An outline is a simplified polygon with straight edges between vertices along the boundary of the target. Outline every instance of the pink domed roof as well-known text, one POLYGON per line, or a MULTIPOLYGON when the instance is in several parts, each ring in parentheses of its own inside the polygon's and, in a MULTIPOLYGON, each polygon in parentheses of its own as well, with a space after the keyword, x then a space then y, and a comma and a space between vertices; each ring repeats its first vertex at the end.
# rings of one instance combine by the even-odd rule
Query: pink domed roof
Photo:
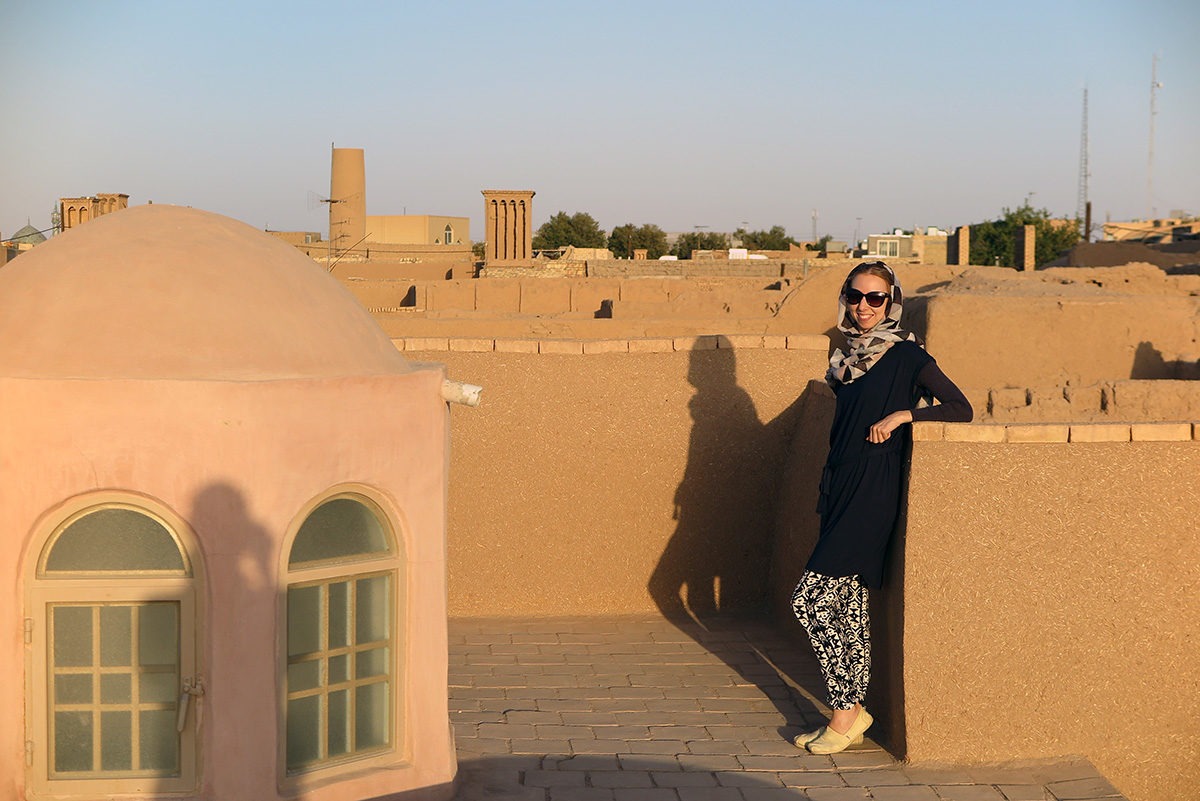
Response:
POLYGON ((146 205, 106 214, 49 240, 0 268, 0 375, 9 377, 223 379, 262 379, 389 374, 412 369, 365 309, 320 266, 284 242, 230 218, 183 207, 146 205))

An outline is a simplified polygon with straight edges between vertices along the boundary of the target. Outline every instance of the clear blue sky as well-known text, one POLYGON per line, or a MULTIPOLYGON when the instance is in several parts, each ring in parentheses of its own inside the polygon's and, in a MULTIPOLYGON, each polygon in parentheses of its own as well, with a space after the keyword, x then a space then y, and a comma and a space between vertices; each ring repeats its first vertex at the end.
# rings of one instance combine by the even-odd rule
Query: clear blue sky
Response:
POLYGON ((368 213, 470 215, 474 238, 482 238, 482 188, 534 189, 534 224, 559 211, 589 211, 607 229, 626 222, 658 224, 669 231, 784 225, 793 236, 808 238, 816 208, 819 231, 842 239, 897 227, 958 225, 990 219, 1026 200, 1066 217, 1076 212, 1083 88, 1089 87, 1090 193, 1096 220, 1146 217, 1152 56, 1159 53, 1153 206, 1161 217, 1177 207, 1200 214, 1200 4, 1194 0, 955 2, 654 2, 230 2, 5 0, 0 7, 0 231, 7 235, 29 221, 45 228, 58 197, 124 191, 137 206, 151 200, 220 212, 261 228, 326 231, 326 208, 313 200, 329 192, 329 144, 366 149, 368 213))

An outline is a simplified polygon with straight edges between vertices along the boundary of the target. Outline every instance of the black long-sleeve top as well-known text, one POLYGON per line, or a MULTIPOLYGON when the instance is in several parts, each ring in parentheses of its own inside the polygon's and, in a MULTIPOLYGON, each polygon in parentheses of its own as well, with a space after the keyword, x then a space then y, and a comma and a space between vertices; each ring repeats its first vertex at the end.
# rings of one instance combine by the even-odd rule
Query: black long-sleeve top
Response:
POLYGON ((973 418, 970 403, 959 389, 938 368, 932 356, 913 342, 900 342, 891 347, 862 378, 835 388, 837 398, 828 457, 822 477, 819 508, 822 520, 820 537, 807 569, 829 576, 858 575, 868 586, 880 586, 885 552, 898 515, 906 448, 911 439, 911 425, 898 426, 884 443, 868 442, 869 428, 893 412, 911 410, 914 421, 966 422, 973 418), (931 395, 939 402, 931 407, 916 408, 920 398, 931 395))

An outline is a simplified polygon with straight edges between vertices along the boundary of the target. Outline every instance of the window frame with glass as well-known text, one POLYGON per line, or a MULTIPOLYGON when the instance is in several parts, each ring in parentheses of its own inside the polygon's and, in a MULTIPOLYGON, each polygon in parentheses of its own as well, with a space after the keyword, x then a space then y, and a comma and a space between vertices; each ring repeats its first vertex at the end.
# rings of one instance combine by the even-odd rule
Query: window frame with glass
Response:
POLYGON ((198 740, 196 698, 182 691, 185 684, 202 693, 198 647, 196 541, 181 518, 147 498, 110 494, 73 500, 49 517, 56 522, 45 536, 29 583, 27 625, 26 721, 32 750, 28 775, 33 795, 97 797, 101 795, 192 791, 197 785, 198 740), (73 755, 62 753, 65 745, 79 750, 73 755))
POLYGON ((339 488, 308 504, 297 518, 284 550, 285 592, 281 593, 281 642, 280 766, 285 782, 305 784, 305 777, 336 771, 374 759, 394 760, 396 752, 403 753, 401 708, 403 701, 399 652, 403 592, 402 543, 394 517, 386 512, 383 501, 364 487, 339 488))

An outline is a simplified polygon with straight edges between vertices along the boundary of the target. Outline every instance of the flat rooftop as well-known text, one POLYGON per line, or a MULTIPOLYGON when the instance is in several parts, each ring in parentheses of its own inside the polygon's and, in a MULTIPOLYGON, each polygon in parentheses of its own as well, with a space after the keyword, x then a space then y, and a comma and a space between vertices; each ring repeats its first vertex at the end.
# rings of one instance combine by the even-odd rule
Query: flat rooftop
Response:
POLYGON ((451 619, 450 624, 450 707, 459 763, 458 801, 861 801, 1082 801, 1126 799, 1089 762, 1081 758, 982 766, 916 765, 899 762, 870 739, 836 756, 814 756, 790 744, 790 736, 821 724, 828 711, 815 657, 766 622, 726 619, 706 624, 673 623, 660 617, 548 619, 451 619))

